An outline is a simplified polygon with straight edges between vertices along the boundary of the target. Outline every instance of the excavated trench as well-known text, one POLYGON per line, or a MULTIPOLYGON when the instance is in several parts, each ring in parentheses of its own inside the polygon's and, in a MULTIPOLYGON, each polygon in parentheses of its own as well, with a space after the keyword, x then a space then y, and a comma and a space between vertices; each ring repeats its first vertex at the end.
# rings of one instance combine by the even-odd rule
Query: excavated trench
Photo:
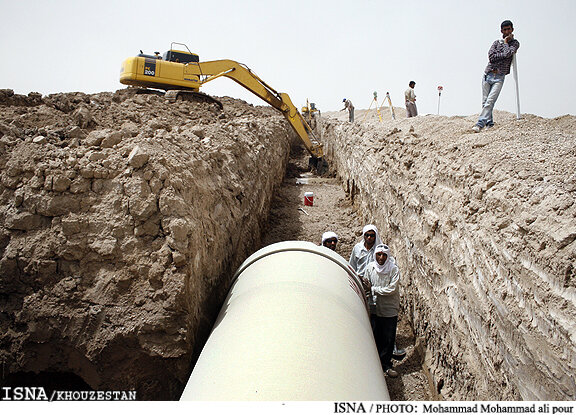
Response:
POLYGON ((178 399, 215 318, 236 267, 263 244, 295 237, 316 242, 327 227, 342 233, 339 253, 347 257, 364 223, 375 223, 395 253, 403 273, 402 292, 401 337, 410 354, 401 374, 407 383, 389 387, 397 399, 494 400, 498 399, 559 400, 576 398, 576 327, 574 196, 576 188, 573 117, 550 121, 530 116, 519 126, 506 114, 499 114, 502 124, 480 136, 465 132, 471 118, 422 117, 349 124, 328 113, 318 127, 334 175, 322 178, 307 176, 300 161, 288 161, 290 149, 298 142, 285 121, 272 109, 222 97, 224 111, 191 102, 168 103, 158 96, 126 96, 122 90, 116 93, 15 96, 2 90, 0 125, 0 359, 2 363, 2 385, 24 386, 34 384, 60 389, 136 390, 139 399, 178 399), (305 187, 294 180, 303 174, 318 196, 316 206, 304 214, 298 210, 305 187), (428 391, 422 364, 428 369, 434 392, 428 391), (287 226, 277 224, 290 217, 287 226))

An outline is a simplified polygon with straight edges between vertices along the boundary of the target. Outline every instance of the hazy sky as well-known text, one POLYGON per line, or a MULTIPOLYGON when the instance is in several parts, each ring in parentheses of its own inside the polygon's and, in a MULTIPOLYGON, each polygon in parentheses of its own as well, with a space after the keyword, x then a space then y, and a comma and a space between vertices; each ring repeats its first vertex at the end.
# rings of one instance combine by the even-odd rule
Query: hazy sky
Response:
MULTIPOLYGON (((43 94, 76 91, 91 93, 125 88, 118 80, 122 60, 138 53, 141 48, 146 53, 167 51, 172 42, 185 43, 201 60, 230 59, 243 63, 279 92, 287 92, 297 107, 304 105, 307 98, 323 111, 340 110, 343 98, 350 98, 357 108, 368 108, 376 90, 380 101, 389 90, 394 106, 403 106, 403 92, 410 80, 416 81, 417 105, 421 114, 438 113, 438 85, 444 86, 439 111, 444 115, 471 115, 480 112, 481 78, 491 43, 500 37, 500 22, 506 19, 513 20, 516 37, 521 45, 517 57, 522 112, 551 117, 576 113, 576 0, 504 0, 488 3, 459 0, 357 0, 353 1, 323 0, 222 0, 216 1, 136 0, 53 0, 0 0, 0 49, 3 54, 0 66, 0 86, 24 95, 34 90, 43 94)), ((229 79, 220 78, 205 85, 201 91, 218 96, 229 95, 260 106, 265 103, 229 79)), ((510 74, 495 108, 516 112, 514 79, 510 74)))

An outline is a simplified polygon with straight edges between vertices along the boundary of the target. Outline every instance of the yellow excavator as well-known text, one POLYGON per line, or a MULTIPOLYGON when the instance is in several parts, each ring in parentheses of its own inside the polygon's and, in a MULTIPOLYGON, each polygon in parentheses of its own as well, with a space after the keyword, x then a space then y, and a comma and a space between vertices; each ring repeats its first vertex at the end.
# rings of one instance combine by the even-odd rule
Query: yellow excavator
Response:
POLYGON ((220 60, 200 62, 198 55, 191 52, 185 44, 173 42, 170 49, 161 56, 159 52, 149 55, 145 54, 141 51, 137 56, 128 58, 123 62, 120 77, 120 82, 126 85, 164 90, 166 98, 172 102, 179 98, 200 100, 215 103, 222 108, 222 104, 217 100, 199 91, 200 87, 208 82, 223 76, 230 78, 244 87, 262 99, 282 113, 299 136, 310 154, 310 165, 321 174, 328 168, 323 156, 323 147, 319 140, 315 137, 310 126, 292 103, 288 94, 278 92, 268 85, 247 67, 240 63, 230 60, 220 60), (185 50, 174 49, 175 45, 184 46, 185 50))

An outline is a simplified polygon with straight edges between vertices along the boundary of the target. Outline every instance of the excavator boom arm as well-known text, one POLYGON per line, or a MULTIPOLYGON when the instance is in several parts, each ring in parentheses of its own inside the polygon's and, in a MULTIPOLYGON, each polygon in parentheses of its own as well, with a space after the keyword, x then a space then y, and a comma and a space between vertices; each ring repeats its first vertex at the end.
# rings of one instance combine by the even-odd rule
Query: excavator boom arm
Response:
POLYGON ((222 76, 226 76, 244 87, 278 110, 281 111, 292 127, 299 136, 308 150, 315 158, 323 158, 323 150, 322 145, 312 134, 311 129, 293 104, 287 93, 280 93, 276 91, 268 85, 249 69, 240 63, 230 60, 218 60, 205 62, 191 63, 187 64, 186 73, 196 75, 201 77, 201 85, 222 76))

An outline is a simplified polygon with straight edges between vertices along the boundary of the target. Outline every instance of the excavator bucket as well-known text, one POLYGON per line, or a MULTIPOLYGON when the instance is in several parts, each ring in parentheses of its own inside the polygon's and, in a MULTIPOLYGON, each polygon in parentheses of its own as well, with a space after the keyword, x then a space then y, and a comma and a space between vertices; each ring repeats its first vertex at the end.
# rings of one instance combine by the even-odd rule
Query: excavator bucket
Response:
POLYGON ((328 163, 327 162, 325 158, 311 157, 309 159, 309 167, 315 171, 318 175, 323 175, 327 173, 329 169, 328 163))

